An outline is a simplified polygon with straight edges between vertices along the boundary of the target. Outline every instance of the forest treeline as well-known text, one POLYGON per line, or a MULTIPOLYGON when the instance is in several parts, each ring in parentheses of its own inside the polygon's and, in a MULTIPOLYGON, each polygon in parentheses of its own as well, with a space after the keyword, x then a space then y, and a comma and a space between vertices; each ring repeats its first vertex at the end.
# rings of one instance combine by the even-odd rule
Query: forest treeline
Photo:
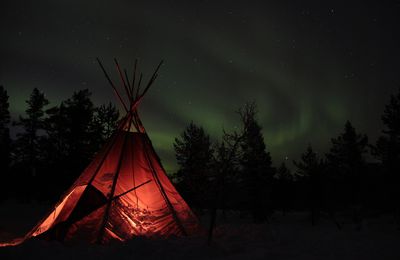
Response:
POLYGON ((58 199, 60 193, 66 190, 79 175, 92 159, 94 154, 98 151, 116 128, 119 118, 119 110, 111 103, 96 107, 91 100, 91 93, 87 89, 74 92, 72 96, 56 105, 51 105, 45 94, 35 88, 26 102, 27 108, 24 115, 19 116, 17 120, 11 121, 9 109, 8 95, 4 87, 0 86, 0 146, 1 192, 2 198, 11 197, 23 200, 40 199, 38 200, 58 199), (10 126, 15 127, 17 133, 15 138, 10 139, 10 126))
MULTIPOLYGON (((369 143, 367 136, 358 132, 349 121, 344 122, 343 131, 331 139, 331 145, 326 154, 317 154, 310 143, 298 160, 292 162, 296 168, 291 172, 283 161, 275 168, 262 133, 262 127, 257 119, 257 108, 255 103, 248 103, 236 112, 241 126, 234 132, 223 132, 220 140, 213 141, 203 127, 191 122, 175 140, 173 145, 179 169, 172 177, 178 189, 191 206, 198 210, 216 208, 227 210, 238 210, 249 213, 255 221, 266 221, 273 211, 309 210, 311 223, 316 224, 322 215, 334 219, 337 212, 347 212, 356 224, 361 223, 363 218, 380 213, 391 213, 400 224, 400 91, 395 95, 391 95, 389 103, 383 108, 382 119, 384 127, 376 143, 369 143), (373 158, 373 162, 367 161, 366 157, 373 158)), ((7 91, 0 85, 0 139, 1 199, 9 197, 25 200, 33 199, 46 200, 55 200, 78 176, 116 128, 119 118, 118 109, 110 103, 96 107, 91 100, 91 94, 88 90, 74 91, 73 96, 53 106, 38 89, 34 89, 27 101, 27 108, 24 115, 11 122, 7 91), (10 130, 12 126, 18 128, 16 138, 10 139, 10 130)))
POLYGON ((367 135, 358 132, 349 121, 345 122, 342 132, 332 138, 330 147, 326 154, 315 153, 311 144, 304 148, 299 160, 292 161, 295 167, 293 171, 289 170, 284 160, 277 168, 272 165, 271 155, 266 148, 261 126, 257 119, 257 109, 254 103, 247 104, 236 112, 241 123, 241 129, 231 133, 224 132, 220 141, 212 143, 204 128, 192 122, 173 143, 179 168, 176 176, 179 189, 190 202, 200 208, 209 208, 211 204, 216 208, 227 210, 239 210, 251 213, 255 221, 267 221, 272 212, 278 210, 284 213, 295 210, 309 210, 311 224, 315 225, 322 216, 332 219, 340 230, 341 226, 335 217, 338 213, 345 214, 352 219, 357 228, 361 228, 364 218, 383 213, 392 215, 400 228, 400 91, 395 95, 391 95, 389 103, 385 106, 381 117, 384 127, 376 143, 369 143, 367 135))

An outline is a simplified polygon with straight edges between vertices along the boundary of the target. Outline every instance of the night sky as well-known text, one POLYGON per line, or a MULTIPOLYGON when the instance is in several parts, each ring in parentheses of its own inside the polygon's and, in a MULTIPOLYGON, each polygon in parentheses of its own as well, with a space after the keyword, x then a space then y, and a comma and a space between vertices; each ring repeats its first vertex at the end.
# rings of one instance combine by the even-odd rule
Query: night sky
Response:
POLYGON ((350 120, 356 129, 369 135, 370 141, 374 143, 382 128, 380 117, 391 93, 395 93, 400 85, 399 72, 400 50, 400 1, 387 1, 371 4, 346 1, 342 4, 328 1, 158 1, 60 1, 17 1, 0 2, 0 83, 7 89, 10 96, 11 110, 14 119, 26 109, 25 102, 34 87, 44 91, 53 106, 71 96, 73 91, 86 88, 92 90, 94 102, 98 105, 111 101, 118 102, 95 60, 98 56, 117 80, 112 58, 117 57, 123 67, 131 68, 135 57, 139 59, 140 67, 147 79, 160 60, 165 60, 158 79, 146 96, 140 110, 144 124, 168 172, 174 170, 173 140, 191 120, 205 128, 215 140, 221 136, 223 127, 229 132, 240 124, 235 111, 247 101, 256 101, 259 110, 258 119, 262 125, 266 144, 276 166, 287 157, 296 160, 310 142, 319 153, 325 153, 330 145, 330 138, 339 135, 346 120, 350 120))

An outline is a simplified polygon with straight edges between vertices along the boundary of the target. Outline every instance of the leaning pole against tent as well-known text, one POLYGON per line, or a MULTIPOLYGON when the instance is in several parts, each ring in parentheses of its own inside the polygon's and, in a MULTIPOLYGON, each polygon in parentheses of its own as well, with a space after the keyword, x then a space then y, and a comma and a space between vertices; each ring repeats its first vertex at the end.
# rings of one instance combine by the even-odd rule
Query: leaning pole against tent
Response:
POLYGON ((199 225, 197 218, 169 180, 142 122, 139 116, 138 107, 144 96, 157 77, 157 73, 162 63, 160 63, 146 85, 142 86, 143 75, 137 73, 137 60, 134 66, 131 81, 126 69, 122 71, 116 59, 115 63, 121 82, 121 87, 117 87, 110 77, 99 59, 98 63, 124 109, 126 114, 120 121, 118 128, 74 183, 64 194, 59 201, 43 219, 28 233, 24 237, 0 244, 0 246, 18 245, 28 239, 36 237, 51 240, 56 240, 68 242, 86 242, 103 244, 113 241, 125 241, 138 236, 154 237, 183 236, 198 233, 199 225))

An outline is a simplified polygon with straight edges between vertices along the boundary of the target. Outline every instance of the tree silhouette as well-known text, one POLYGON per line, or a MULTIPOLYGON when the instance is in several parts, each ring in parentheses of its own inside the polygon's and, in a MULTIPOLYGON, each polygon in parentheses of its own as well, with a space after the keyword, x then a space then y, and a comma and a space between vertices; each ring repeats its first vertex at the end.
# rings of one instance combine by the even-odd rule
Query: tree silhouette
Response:
POLYGON ((237 190, 240 188, 238 184, 239 163, 238 148, 243 137, 243 133, 241 134, 237 133, 236 131, 230 134, 224 131, 223 140, 220 144, 216 143, 216 155, 213 159, 214 165, 213 169, 215 177, 214 180, 215 185, 215 190, 213 190, 214 197, 212 197, 212 202, 210 218, 210 223, 208 237, 208 243, 211 244, 214 227, 217 215, 218 208, 222 208, 223 217, 225 221, 226 219, 225 209, 228 207, 233 208, 237 208, 235 204, 238 200, 238 194, 237 190))
POLYGON ((306 151, 301 155, 301 159, 299 162, 293 161, 294 164, 297 168, 296 173, 301 179, 305 180, 305 186, 307 190, 307 198, 309 205, 311 213, 311 222, 314 227, 319 218, 322 205, 322 196, 323 198, 322 189, 322 174, 323 174, 321 161, 313 150, 311 145, 308 145, 306 151))
POLYGON ((26 101, 28 107, 25 111, 27 117, 19 116, 19 121, 14 124, 21 126, 23 131, 22 133, 17 134, 16 147, 17 160, 22 165, 28 167, 32 178, 35 177, 37 173, 37 168, 41 161, 43 161, 43 141, 45 137, 44 134, 44 118, 45 114, 44 109, 49 103, 44 94, 36 88, 34 88, 30 96, 29 100, 26 101))
POLYGON ((216 193, 219 194, 220 203, 219 207, 226 208, 224 207, 233 208, 238 208, 237 202, 240 196, 237 191, 241 187, 239 186, 240 180, 240 164, 239 147, 242 140, 242 134, 237 132, 229 133, 224 131, 222 141, 215 144, 215 154, 213 166, 214 178, 216 182, 216 193))
POLYGON ((90 98, 91 94, 87 88, 73 93, 72 97, 64 102, 69 122, 69 133, 67 137, 69 144, 69 156, 72 162, 76 162, 76 169, 83 170, 96 150, 95 149, 97 145, 93 145, 93 141, 97 141, 92 134, 95 132, 91 127, 93 121, 95 108, 90 98))
POLYGON ((330 152, 326 155, 328 162, 328 166, 330 170, 330 176, 337 179, 336 180, 337 185, 336 194, 341 193, 343 204, 351 206, 353 210, 353 220, 357 225, 361 225, 361 212, 362 202, 361 198, 362 186, 361 188, 362 180, 361 175, 365 168, 365 161, 364 156, 367 150, 368 139, 366 135, 358 134, 348 120, 345 125, 344 133, 342 133, 336 138, 331 139, 332 145, 330 152))
POLYGON ((400 183, 400 88, 397 95, 391 95, 389 103, 385 107, 383 114, 381 118, 385 128, 382 132, 383 134, 377 141, 376 145, 373 149, 373 153, 381 162, 386 181, 386 186, 389 197, 389 203, 394 210, 395 216, 398 224, 400 225, 400 208, 399 204, 400 196, 400 191, 399 187, 400 183))
POLYGON ((243 125, 243 138, 240 144, 241 177, 243 188, 243 205, 247 205, 250 209, 253 215, 254 221, 262 221, 267 220, 268 215, 272 212, 271 191, 271 187, 275 170, 272 166, 272 162, 270 154, 266 150, 263 136, 261 131, 262 129, 257 120, 256 117, 257 112, 255 103, 248 103, 238 111, 243 125))
POLYGON ((69 151, 69 147, 67 138, 69 131, 69 121, 66 109, 64 102, 60 102, 62 103, 58 106, 53 107, 47 110, 46 113, 48 116, 45 121, 45 125, 46 131, 48 137, 48 141, 46 147, 47 154, 46 158, 49 163, 54 166, 60 162, 64 161, 67 157, 69 151))
POLYGON ((282 162, 278 168, 274 177, 275 177, 276 181, 276 199, 278 204, 282 211, 283 215, 287 214, 286 213, 289 209, 294 196, 293 191, 293 185, 294 177, 291 172, 287 167, 285 163, 286 162, 282 162))
MULTIPOLYGON (((8 183, 9 179, 8 177, 9 175, 10 153, 10 147, 11 141, 9 131, 10 116, 9 107, 9 103, 8 101, 9 97, 6 91, 3 86, 0 86, 0 166, 1 172, 0 177, 4 183, 8 183)), ((6 191, 7 187, 5 184, 5 189, 0 189, 0 199, 4 198, 6 191)))
POLYGON ((98 151, 99 143, 102 139, 100 130, 95 126, 94 119, 95 108, 90 98, 91 94, 87 88, 73 93, 72 97, 64 101, 58 106, 53 107, 46 111, 48 117, 46 120, 46 131, 48 135, 47 151, 48 161, 50 162, 52 170, 49 172, 56 172, 60 173, 58 180, 59 187, 57 189, 62 190, 71 184, 87 165, 96 151, 98 151))
POLYGON ((114 106, 111 102, 107 105, 104 104, 97 108, 95 110, 93 126, 94 129, 100 131, 101 141, 102 143, 108 139, 114 132, 117 129, 119 117, 119 111, 115 105, 114 106))
POLYGON ((203 207, 207 204, 207 197, 209 194, 209 180, 211 173, 211 167, 213 152, 209 135, 205 133, 204 129, 191 122, 184 131, 178 138, 175 138, 174 147, 177 162, 180 167, 176 174, 178 181, 178 186, 183 194, 194 206, 203 207))

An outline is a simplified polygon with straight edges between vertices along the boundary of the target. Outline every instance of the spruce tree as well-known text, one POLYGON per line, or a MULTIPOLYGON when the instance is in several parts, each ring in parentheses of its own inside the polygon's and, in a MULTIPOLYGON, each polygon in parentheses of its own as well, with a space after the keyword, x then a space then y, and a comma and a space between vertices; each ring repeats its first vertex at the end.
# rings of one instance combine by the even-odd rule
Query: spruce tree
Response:
POLYGON ((211 167, 213 155, 213 151, 211 147, 211 143, 209 135, 205 132, 203 128, 191 122, 181 134, 179 138, 175 138, 174 147, 176 157, 179 169, 176 175, 179 182, 178 186, 183 194, 189 200, 195 205, 199 207, 205 207, 208 201, 207 197, 209 194, 209 180, 211 173, 211 167))
POLYGON ((64 102, 66 109, 67 117, 69 121, 68 126, 69 132, 67 136, 67 139, 69 143, 69 156, 71 160, 75 165, 76 169, 80 171, 87 165, 92 155, 96 152, 92 142, 93 140, 91 125, 92 125, 95 108, 91 99, 91 93, 87 88, 73 93, 72 97, 64 102))
POLYGON ((64 190, 74 181, 88 164, 99 147, 99 138, 101 141, 100 131, 93 129, 95 108, 91 99, 91 91, 84 89, 73 93, 72 97, 64 101, 58 106, 53 107, 46 111, 48 115, 46 122, 46 131, 49 137, 47 145, 48 159, 52 166, 51 167, 59 173, 58 181, 59 187, 55 188, 59 190, 64 190))
POLYGON ((391 95, 389 103, 385 106, 383 114, 381 118, 385 127, 382 133, 384 134, 378 138, 376 145, 373 149, 373 155, 380 160, 386 182, 385 185, 384 190, 388 195, 389 201, 385 203, 388 203, 390 208, 394 210, 395 216, 399 226, 400 224, 400 208, 399 204, 400 196, 400 188, 399 190, 400 182, 400 88, 396 95, 391 95))
POLYGON ((294 177, 291 172, 287 167, 285 163, 286 162, 282 162, 278 168, 274 177, 275 177, 275 189, 276 200, 278 204, 282 211, 283 215, 287 214, 286 213, 289 209, 294 196, 293 191, 293 185, 294 177))
POLYGON ((93 126, 93 132, 99 131, 99 134, 101 138, 101 140, 100 146, 105 141, 113 134, 116 129, 118 125, 119 116, 119 112, 115 105, 114 106, 111 102, 107 105, 103 104, 95 109, 94 119, 93 126))
POLYGON ((311 221, 312 225, 315 225, 319 218, 320 212, 322 205, 322 196, 323 198, 322 189, 322 165, 321 161, 313 150, 311 145, 308 145, 306 150, 301 156, 301 160, 298 162, 293 160, 293 164, 297 167, 296 174, 303 182, 307 191, 307 199, 308 203, 311 213, 311 221))
MULTIPOLYGON (((9 181, 9 177, 8 172, 9 174, 10 156, 10 145, 11 143, 9 129, 10 118, 9 105, 9 100, 8 102, 9 97, 6 91, 3 86, 0 86, 0 165, 1 173, 0 175, 1 183, 6 183, 9 181)), ((7 192, 6 190, 0 189, 0 201, 7 192)), ((7 189, 7 185, 2 185, 6 189, 7 189)))
POLYGON ((356 225, 360 225, 361 221, 361 214, 362 200, 361 195, 362 189, 361 185, 363 180, 362 175, 366 165, 364 157, 367 151, 368 140, 367 136, 357 133, 355 129, 349 121, 346 121, 344 132, 336 138, 331 139, 332 143, 332 146, 327 156, 329 171, 329 175, 335 179, 337 185, 336 189, 337 199, 339 199, 343 206, 350 206, 353 211, 353 219, 356 225))
POLYGON ((272 213, 271 189, 275 170, 272 166, 272 160, 269 152, 267 152, 261 127, 257 120, 256 116, 257 112, 255 103, 248 103, 238 111, 243 125, 243 137, 240 146, 241 177, 242 181, 243 189, 242 189, 244 201, 242 202, 245 207, 249 207, 255 221, 262 221, 267 220, 268 215, 272 213))
POLYGON ((47 152, 46 156, 46 160, 54 167, 59 163, 61 163, 66 160, 69 153, 69 143, 68 136, 70 132, 69 125, 70 125, 70 121, 67 113, 67 109, 63 101, 59 106, 52 107, 46 111, 47 117, 45 123, 46 133, 48 137, 48 142, 46 143, 46 147, 45 151, 47 152))
POLYGON ((29 100, 26 101, 28 107, 25 111, 27 117, 20 116, 19 121, 14 124, 21 126, 23 131, 22 133, 17 134, 16 144, 18 161, 29 168, 31 176, 35 177, 36 175, 38 165, 43 159, 43 141, 45 137, 44 132, 45 125, 44 127, 45 114, 44 109, 49 103, 44 94, 36 88, 34 88, 30 96, 29 100))

